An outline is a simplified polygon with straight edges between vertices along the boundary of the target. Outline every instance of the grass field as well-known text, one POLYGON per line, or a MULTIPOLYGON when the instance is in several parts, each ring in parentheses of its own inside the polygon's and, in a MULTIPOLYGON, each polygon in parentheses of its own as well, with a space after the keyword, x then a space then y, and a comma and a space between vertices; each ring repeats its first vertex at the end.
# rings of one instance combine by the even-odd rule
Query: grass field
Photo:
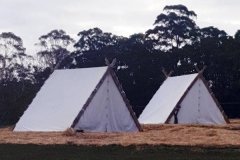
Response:
POLYGON ((99 146, 87 146, 65 145, 46 145, 20 144, 0 144, 0 159, 3 160, 239 160, 240 156, 240 149, 228 148, 215 149, 213 148, 186 147, 180 146, 163 146, 165 145, 157 146, 146 145, 136 146, 125 146, 125 147, 117 145, 99 146))
POLYGON ((127 133, 78 133, 68 134, 68 132, 13 132, 11 127, 3 128, 0 129, 0 160, 80 160, 78 159, 87 160, 161 160, 240 160, 240 120, 232 120, 231 124, 211 126, 197 125, 171 125, 167 124, 159 125, 143 125, 143 132, 127 133))
POLYGON ((11 128, 4 128, 0 129, 0 144, 31 144, 46 145, 63 144, 86 145, 95 145, 99 146, 106 145, 120 145, 124 146, 133 145, 142 145, 146 144, 151 145, 171 145, 186 146, 209 147, 231 147, 240 148, 240 121, 225 125, 206 126, 200 125, 145 125, 143 127, 144 132, 126 133, 76 133, 68 135, 62 132, 13 132, 11 128))

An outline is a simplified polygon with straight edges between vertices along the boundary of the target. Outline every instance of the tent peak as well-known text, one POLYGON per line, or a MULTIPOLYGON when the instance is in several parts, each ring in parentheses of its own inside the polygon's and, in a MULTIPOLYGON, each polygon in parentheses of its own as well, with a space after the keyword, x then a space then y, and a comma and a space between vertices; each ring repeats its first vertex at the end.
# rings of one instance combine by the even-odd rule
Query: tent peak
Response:
POLYGON ((168 74, 165 69, 166 68, 162 68, 162 71, 165 76, 166 79, 171 76, 174 71, 172 69, 168 74))
POLYGON ((204 72, 207 67, 205 64, 201 70, 200 70, 196 64, 195 67, 194 65, 195 69, 198 73, 198 74, 202 74, 204 72))
POLYGON ((111 63, 109 61, 106 57, 105 59, 105 63, 108 67, 113 68, 115 67, 116 62, 116 58, 113 59, 111 63))

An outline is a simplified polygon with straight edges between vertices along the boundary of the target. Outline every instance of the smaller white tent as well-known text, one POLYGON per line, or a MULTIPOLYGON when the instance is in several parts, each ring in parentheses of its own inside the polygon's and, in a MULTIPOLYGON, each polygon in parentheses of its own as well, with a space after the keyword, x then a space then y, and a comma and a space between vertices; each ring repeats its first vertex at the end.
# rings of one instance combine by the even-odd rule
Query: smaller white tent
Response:
POLYGON ((214 96, 207 84, 201 72, 199 73, 172 77, 168 77, 163 83, 157 91, 143 111, 139 118, 139 122, 143 124, 150 124, 169 123, 192 124, 224 124, 229 122, 225 115, 223 110, 214 96))
POLYGON ((135 115, 115 74, 111 67, 96 67, 94 68, 68 69, 64 70, 57 70, 53 72, 37 94, 33 101, 15 126, 14 131, 63 131, 71 127, 77 130, 81 130, 89 132, 125 132, 142 130, 135 115))

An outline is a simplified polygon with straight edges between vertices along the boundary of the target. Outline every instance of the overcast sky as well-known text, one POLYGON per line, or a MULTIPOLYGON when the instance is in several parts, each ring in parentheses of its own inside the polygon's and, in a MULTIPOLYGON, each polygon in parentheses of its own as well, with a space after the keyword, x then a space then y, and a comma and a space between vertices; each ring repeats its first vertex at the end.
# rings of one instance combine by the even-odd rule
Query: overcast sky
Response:
POLYGON ((195 11, 199 17, 195 20, 200 27, 213 26, 226 31, 229 35, 234 35, 237 30, 240 29, 240 0, 0 0, 0 32, 12 32, 21 37, 23 41, 28 53, 34 52, 34 43, 38 42, 38 37, 49 32, 54 29, 62 29, 75 38, 78 32, 87 29, 94 27, 98 27, 107 32, 111 32, 118 35, 128 36, 134 33, 144 32, 148 29, 152 28, 156 17, 161 13, 164 6, 169 5, 182 4, 187 6, 191 10, 195 11))

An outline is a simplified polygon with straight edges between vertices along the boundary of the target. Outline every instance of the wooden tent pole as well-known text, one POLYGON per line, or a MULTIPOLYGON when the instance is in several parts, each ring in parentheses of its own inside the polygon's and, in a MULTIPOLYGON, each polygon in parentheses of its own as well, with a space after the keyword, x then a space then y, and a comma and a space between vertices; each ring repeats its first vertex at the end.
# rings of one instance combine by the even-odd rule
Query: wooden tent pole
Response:
POLYGON ((174 71, 172 69, 168 74, 165 69, 166 68, 162 68, 162 71, 165 76, 166 79, 171 76, 174 71))

